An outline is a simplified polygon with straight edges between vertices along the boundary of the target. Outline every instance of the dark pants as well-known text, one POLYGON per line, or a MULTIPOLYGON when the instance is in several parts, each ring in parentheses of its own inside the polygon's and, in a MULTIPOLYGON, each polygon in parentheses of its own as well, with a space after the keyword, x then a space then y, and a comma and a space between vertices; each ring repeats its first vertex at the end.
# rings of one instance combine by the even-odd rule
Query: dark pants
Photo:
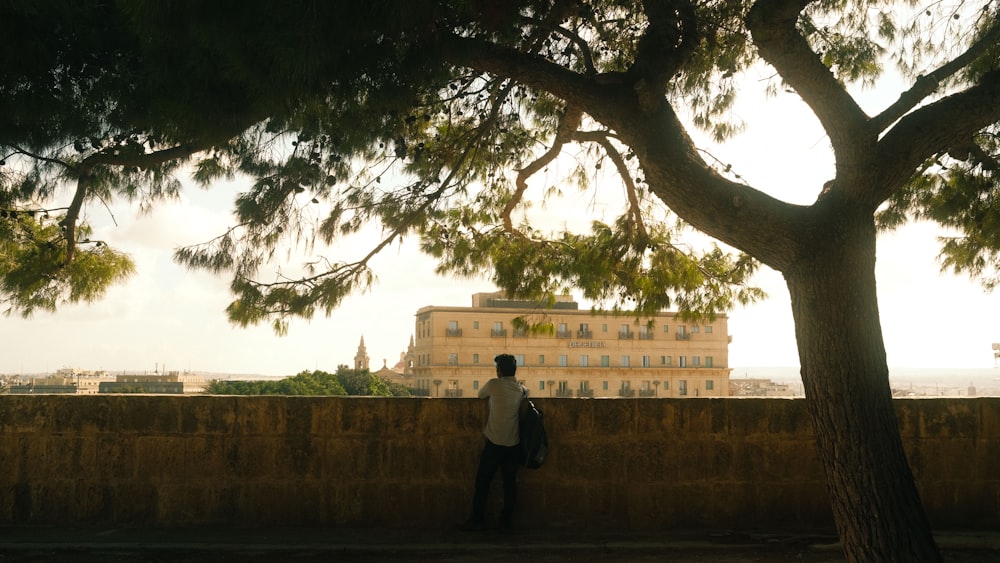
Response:
POLYGON ((476 476, 471 521, 477 523, 483 523, 485 519, 485 512, 490 486, 497 469, 501 469, 503 481, 504 498, 500 519, 501 526, 509 526, 516 499, 516 473, 518 464, 519 446, 499 446, 484 438, 484 446, 481 456, 476 476))

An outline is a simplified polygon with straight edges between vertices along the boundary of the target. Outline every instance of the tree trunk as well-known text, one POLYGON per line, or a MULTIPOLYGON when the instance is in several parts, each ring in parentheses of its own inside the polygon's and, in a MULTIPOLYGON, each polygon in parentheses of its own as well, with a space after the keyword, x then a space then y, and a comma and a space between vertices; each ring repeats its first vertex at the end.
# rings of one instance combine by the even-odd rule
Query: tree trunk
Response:
POLYGON ((941 560, 902 445, 888 381, 888 370, 879 317, 874 270, 875 258, 875 230, 870 216, 847 222, 838 217, 836 231, 816 238, 810 253, 784 272, 790 294, 805 393, 826 478, 833 514, 847 559, 859 562, 935 562, 941 560))

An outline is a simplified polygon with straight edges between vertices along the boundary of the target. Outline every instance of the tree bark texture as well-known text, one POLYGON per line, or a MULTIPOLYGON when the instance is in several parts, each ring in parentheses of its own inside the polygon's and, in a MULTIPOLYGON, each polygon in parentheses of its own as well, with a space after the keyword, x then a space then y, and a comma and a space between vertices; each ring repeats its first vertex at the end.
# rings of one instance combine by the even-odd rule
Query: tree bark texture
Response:
POLYGON ((870 216, 839 222, 811 245, 815 252, 803 257, 783 273, 790 293, 806 398, 828 487, 833 513, 847 559, 859 562, 924 562, 941 561, 902 445, 888 381, 888 371, 878 311, 875 276, 875 228, 870 216))

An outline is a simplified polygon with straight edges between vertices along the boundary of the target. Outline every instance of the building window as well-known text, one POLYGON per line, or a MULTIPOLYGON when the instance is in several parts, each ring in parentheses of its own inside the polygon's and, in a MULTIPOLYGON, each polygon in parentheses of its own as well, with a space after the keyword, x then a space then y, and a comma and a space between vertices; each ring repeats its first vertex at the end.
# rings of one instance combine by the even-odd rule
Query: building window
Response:
POLYGON ((714 367, 713 364, 713 357, 711 356, 706 356, 705 359, 705 367, 709 368, 714 367))
POLYGON ((686 356, 679 356, 679 358, 678 367, 682 368, 687 367, 686 356))
POLYGON ((666 356, 665 359, 665 365, 668 366, 672 366, 672 356, 666 356))
POLYGON ((642 356, 642 367, 651 367, 651 357, 647 355, 643 355, 645 356, 642 356))
POLYGON ((538 360, 538 364, 540 365, 544 365, 545 363, 545 356, 543 355, 539 355, 538 360))
POLYGON ((559 364, 557 364, 561 367, 567 367, 568 365, 568 356, 566 355, 560 355, 559 358, 559 364))
POLYGON ((458 354, 456 353, 450 353, 448 356, 448 365, 458 365, 458 354))
POLYGON ((704 327, 704 332, 707 333, 713 333, 713 327, 710 325, 708 325, 704 327))
POLYGON ((619 364, 623 367, 629 367, 630 363, 630 358, 628 355, 624 355, 622 356, 621 357, 621 364, 619 364))
POLYGON ((462 332, 458 325, 458 321, 449 321, 446 333, 447 336, 462 336, 462 332))
POLYGON ((479 355, 478 353, 474 353, 473 356, 473 364, 478 364, 479 362, 479 355))
POLYGON ((663 332, 665 333, 669 333, 669 326, 666 324, 664 324, 663 327, 663 332))
POLYGON ((525 356, 522 354, 517 354, 516 356, 515 354, 516 364, 518 366, 524 366, 525 364, 525 356))
POLYGON ((556 338, 569 338, 571 335, 568 329, 567 323, 559 323, 557 329, 556 338))
POLYGON ((580 323, 577 337, 583 339, 589 339, 593 337, 593 333, 589 328, 589 323, 580 323))
POLYGON ((670 384, 669 380, 664 380, 663 383, 663 387, 664 391, 668 391, 670 388, 670 384))
POLYGON ((713 390, 714 388, 714 384, 713 380, 706 380, 705 383, 705 389, 708 390, 713 390))
POLYGON ((639 326, 639 340, 653 340, 653 331, 650 326, 646 325, 639 326))
POLYGON ((632 333, 628 324, 621 324, 619 332, 619 339, 631 339, 634 337, 634 333, 632 333))
POLYGON ((506 337, 506 331, 503 327, 503 323, 498 321, 494 323, 494 326, 491 334, 495 337, 506 337))
POLYGON ((666 365, 666 356, 660 356, 660 365, 666 365))
POLYGON ((691 328, 690 332, 693 333, 698 333, 699 331, 699 326, 697 325, 692 325, 691 328))
POLYGON ((700 365, 700 357, 698 356, 692 356, 691 363, 693 367, 699 367, 700 365))
POLYGON ((479 321, 473 321, 473 328, 477 330, 479 329, 479 321))
POLYGON ((479 388, 479 381, 477 380, 473 380, 472 385, 473 390, 478 390, 479 388))
POLYGON ((687 332, 686 326, 680 324, 677 328, 676 337, 677 340, 687 340, 691 337, 687 332))
POLYGON ((607 355, 602 355, 600 361, 601 368, 602 367, 610 367, 610 357, 607 355))
POLYGON ((680 380, 679 383, 678 392, 679 390, 679 395, 686 396, 687 394, 687 381, 685 380, 680 380))
POLYGON ((605 322, 605 324, 602 324, 602 332, 606 332, 605 333, 608 331, 608 326, 605 322))
POLYGON ((545 382, 546 381, 543 380, 539 381, 539 389, 542 391, 546 390, 545 389, 545 382))
POLYGON ((607 391, 609 388, 609 386, 608 381, 603 381, 602 386, 603 390, 607 391))
POLYGON ((587 355, 581 355, 579 359, 579 365, 582 367, 588 367, 589 365, 589 356, 587 355))

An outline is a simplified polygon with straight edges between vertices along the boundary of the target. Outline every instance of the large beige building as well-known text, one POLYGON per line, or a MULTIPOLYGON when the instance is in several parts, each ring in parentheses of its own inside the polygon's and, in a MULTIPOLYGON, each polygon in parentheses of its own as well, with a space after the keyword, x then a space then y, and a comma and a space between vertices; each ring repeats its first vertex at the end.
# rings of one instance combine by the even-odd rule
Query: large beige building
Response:
POLYGON ((720 315, 711 321, 687 322, 666 311, 644 319, 583 310, 570 297, 560 297, 550 309, 504 298, 503 293, 479 293, 472 296, 472 307, 427 306, 417 310, 414 341, 407 355, 406 369, 421 394, 437 397, 475 397, 480 386, 496 375, 493 359, 500 352, 515 355, 519 366, 517 376, 535 397, 713 397, 729 396, 728 336, 727 317, 720 315), (516 327, 515 319, 520 317, 531 323, 550 323, 554 331, 536 334, 516 327))

